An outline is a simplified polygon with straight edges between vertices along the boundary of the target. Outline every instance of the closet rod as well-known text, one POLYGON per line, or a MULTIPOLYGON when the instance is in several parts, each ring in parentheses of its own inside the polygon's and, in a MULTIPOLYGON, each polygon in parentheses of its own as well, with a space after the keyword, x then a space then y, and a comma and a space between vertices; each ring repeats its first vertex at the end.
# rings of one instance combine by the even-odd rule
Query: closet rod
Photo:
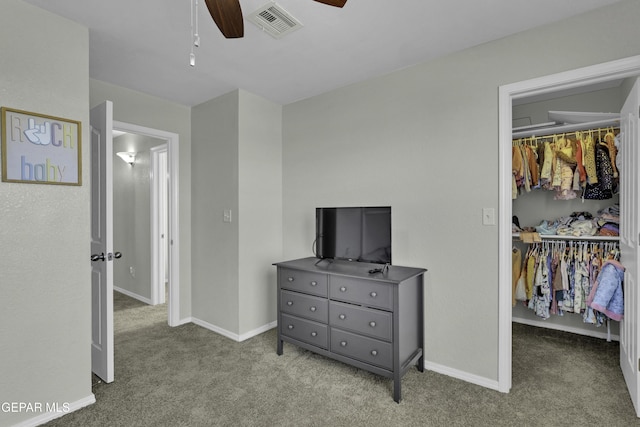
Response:
POLYGON ((522 138, 536 136, 540 136, 577 131, 588 130, 593 128, 614 126, 618 127, 620 122, 619 118, 613 119, 595 121, 582 123, 561 125, 544 128, 533 129, 515 132, 512 132, 512 139, 522 138))

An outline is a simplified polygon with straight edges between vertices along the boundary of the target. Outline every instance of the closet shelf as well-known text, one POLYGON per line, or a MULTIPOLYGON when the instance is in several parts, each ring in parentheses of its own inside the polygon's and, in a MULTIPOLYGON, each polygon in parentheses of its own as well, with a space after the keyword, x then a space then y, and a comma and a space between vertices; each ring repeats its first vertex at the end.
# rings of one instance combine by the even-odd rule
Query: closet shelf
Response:
MULTIPOLYGON (((546 240, 568 240, 591 241, 619 241, 621 237, 617 236, 581 236, 559 235, 540 235, 540 237, 543 241, 546 240)), ((512 236, 513 239, 520 238, 520 233, 513 233, 512 236)))
MULTIPOLYGON (((611 126, 616 127, 620 127, 620 118, 615 118, 613 119, 600 120, 582 123, 576 123, 553 126, 547 126, 543 128, 532 126, 528 126, 520 128, 516 128, 512 129, 512 137, 513 139, 556 134, 579 131, 583 131, 595 128, 602 128, 611 126)), ((545 123, 542 125, 546 125, 549 123, 545 123)))

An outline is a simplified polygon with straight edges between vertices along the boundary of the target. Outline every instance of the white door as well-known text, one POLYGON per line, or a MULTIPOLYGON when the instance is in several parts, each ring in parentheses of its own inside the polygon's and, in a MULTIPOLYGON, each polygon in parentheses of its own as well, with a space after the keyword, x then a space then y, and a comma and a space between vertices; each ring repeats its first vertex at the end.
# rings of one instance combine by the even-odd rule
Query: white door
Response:
POLYGON ((92 109, 90 114, 91 134, 91 255, 92 275, 92 342, 91 346, 92 364, 92 371, 105 382, 111 383, 114 379, 113 298, 113 258, 112 175, 112 103, 108 100, 92 109))
POLYGON ((620 364, 636 413, 640 417, 640 382, 639 377, 640 361, 638 350, 640 343, 640 330, 638 326, 640 302, 640 293, 637 288, 640 261, 639 256, 639 225, 640 199, 638 182, 639 178, 638 167, 640 160, 638 145, 638 132, 640 109, 640 93, 639 80, 637 80, 621 111, 621 147, 623 163, 621 173, 620 209, 621 215, 620 239, 621 259, 625 267, 624 286, 624 317, 620 327, 620 364))

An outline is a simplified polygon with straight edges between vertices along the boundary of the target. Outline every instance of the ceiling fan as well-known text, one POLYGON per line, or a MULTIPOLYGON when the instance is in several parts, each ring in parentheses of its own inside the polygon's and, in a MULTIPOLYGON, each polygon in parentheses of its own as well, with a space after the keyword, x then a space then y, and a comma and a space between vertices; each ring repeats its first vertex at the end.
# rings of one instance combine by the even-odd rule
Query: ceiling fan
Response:
MULTIPOLYGON (((214 21, 222 33, 227 38, 242 38, 244 34, 244 29, 242 12, 240 4, 240 0, 205 0, 208 9, 214 21)), ((313 0, 321 3, 341 8, 345 5, 347 0, 313 0)))

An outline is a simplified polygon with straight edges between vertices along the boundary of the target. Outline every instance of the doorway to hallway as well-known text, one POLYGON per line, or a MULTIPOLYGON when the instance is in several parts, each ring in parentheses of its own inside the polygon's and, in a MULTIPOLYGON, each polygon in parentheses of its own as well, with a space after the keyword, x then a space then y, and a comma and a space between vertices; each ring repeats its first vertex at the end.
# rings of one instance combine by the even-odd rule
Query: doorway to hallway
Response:
MULTIPOLYGON (((164 303, 167 296, 169 326, 177 326, 179 322, 179 255, 177 250, 179 238, 178 223, 178 136, 172 133, 122 122, 113 121, 113 130, 123 134, 114 139, 114 149, 130 150, 136 153, 136 160, 128 170, 131 180, 123 182, 125 195, 121 208, 127 212, 128 223, 123 224, 124 231, 116 229, 123 239, 129 241, 134 258, 141 262, 136 265, 121 263, 119 275, 130 280, 141 274, 144 278, 136 283, 140 292, 128 294, 150 304, 164 303), (137 265, 141 266, 142 271, 138 269, 137 265)), ((130 165, 123 164, 117 166, 125 168, 130 165)))

